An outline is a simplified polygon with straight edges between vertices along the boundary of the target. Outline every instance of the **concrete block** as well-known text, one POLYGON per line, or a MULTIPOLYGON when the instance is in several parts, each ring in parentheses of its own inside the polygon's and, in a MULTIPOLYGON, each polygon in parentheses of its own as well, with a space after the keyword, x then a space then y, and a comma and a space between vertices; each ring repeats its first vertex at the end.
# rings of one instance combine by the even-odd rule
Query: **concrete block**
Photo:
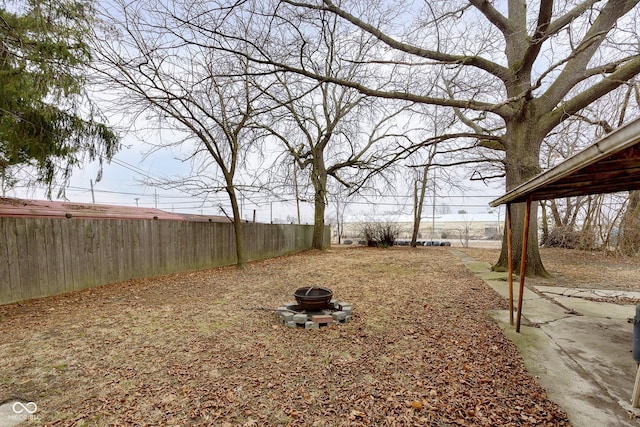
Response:
POLYGON ((344 322, 347 323, 348 323, 352 320, 352 316, 351 315, 347 315, 345 318, 344 322))
POLYGON ((334 320, 339 322, 345 320, 347 315, 344 311, 337 311, 332 314, 334 320))
POLYGON ((315 329, 319 329, 319 324, 312 321, 307 321, 305 324, 305 329, 310 330, 315 329))
POLYGON ((294 315, 292 320, 297 324, 304 324, 306 323, 308 319, 307 314, 302 313, 294 314, 294 315))
POLYGON ((311 321, 317 324, 331 323, 334 319, 332 315, 315 315, 311 317, 311 321))
POLYGON ((285 323, 289 321, 293 321, 294 313, 290 312, 286 311, 288 312, 281 312, 279 316, 280 316, 280 319, 285 323))
POLYGON ((298 325, 295 322, 291 321, 285 323, 286 326, 292 328, 294 328, 298 325))
POLYGON ((312 316, 316 315, 320 315, 324 314, 323 311, 305 311, 305 312, 309 318, 309 320, 312 316))
POLYGON ((351 315, 352 311, 352 306, 349 304, 341 304, 340 306, 340 310, 348 314, 346 315, 351 315))

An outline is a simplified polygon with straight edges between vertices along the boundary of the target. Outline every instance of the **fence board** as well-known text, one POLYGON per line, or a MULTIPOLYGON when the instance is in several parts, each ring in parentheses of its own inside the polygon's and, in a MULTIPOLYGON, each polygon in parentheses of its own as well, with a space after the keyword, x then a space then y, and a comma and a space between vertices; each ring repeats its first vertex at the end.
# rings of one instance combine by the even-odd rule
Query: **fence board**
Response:
POLYGON ((64 292, 64 272, 62 270, 64 266, 60 255, 62 251, 59 232, 55 227, 56 223, 50 220, 43 220, 43 231, 44 243, 43 250, 46 255, 44 261, 46 265, 46 281, 49 286, 45 285, 47 295, 52 292, 60 293, 64 292))
POLYGON ((16 300, 22 299, 21 289, 19 285, 21 281, 18 253, 18 244, 17 240, 18 236, 16 232, 15 221, 10 221, 0 217, 0 223, 2 226, 0 230, 5 238, 5 245, 3 245, 4 254, 0 253, 0 255, 4 255, 6 260, 3 264, 3 277, 9 280, 2 282, 2 295, 9 299, 16 300))
POLYGON ((89 225, 88 233, 91 237, 89 248, 90 248, 92 269, 95 280, 102 282, 104 281, 104 271, 105 267, 103 264, 103 245, 101 232, 103 231, 100 223, 95 223, 92 221, 89 225))
POLYGON ((98 233, 100 241, 100 261, 102 274, 101 281, 106 282, 113 282, 118 280, 114 277, 113 270, 114 269, 112 248, 111 231, 113 223, 112 221, 104 221, 100 223, 100 229, 98 233))
POLYGON ((92 245, 90 241, 91 238, 87 231, 87 226, 90 221, 80 220, 74 223, 75 227, 69 227, 75 231, 75 238, 74 238, 77 250, 75 259, 78 261, 74 265, 74 290, 80 290, 85 288, 88 273, 93 267, 91 259, 92 255, 88 246, 92 245))
POLYGON ((125 281, 125 270, 124 247, 124 239, 123 220, 117 220, 113 222, 112 235, 115 242, 113 249, 114 261, 117 264, 113 267, 117 268, 117 281, 125 281))
POLYGON ((132 251, 134 239, 134 229, 131 221, 127 221, 121 220, 122 234, 122 257, 123 271, 124 269, 122 280, 127 280, 131 278, 130 274, 134 270, 133 255, 133 251, 132 251))
POLYGON ((81 288, 82 274, 82 262, 81 255, 83 248, 81 245, 80 235, 81 231, 78 226, 71 227, 69 226, 64 226, 68 233, 69 259, 66 263, 66 269, 71 272, 71 277, 70 290, 76 290, 81 288))
POLYGON ((45 240, 46 220, 37 220, 37 227, 31 235, 30 233, 30 239, 36 243, 32 246, 35 250, 35 258, 37 269, 37 281, 38 285, 35 294, 38 297, 44 296, 49 294, 49 292, 57 292, 57 286, 53 286, 49 289, 47 281, 47 256, 46 247, 48 243, 45 240))
POLYGON ((17 251, 16 255, 20 278, 21 296, 22 299, 28 299, 33 298, 32 291, 33 293, 34 284, 32 274, 34 274, 35 269, 31 268, 27 242, 28 239, 26 221, 24 220, 19 220, 15 222, 16 242, 16 247, 17 251))
MULTIPOLYGON (((0 217, 0 232, 5 237, 4 241, 0 241, 0 278, 6 278, 10 277, 9 250, 11 236, 5 231, 5 221, 0 217)), ((4 281, 0 279, 0 294, 11 297, 12 293, 11 283, 10 279, 4 281)))
POLYGON ((58 221, 54 221, 59 229, 60 236, 61 256, 61 260, 62 264, 60 268, 63 273, 64 286, 61 287, 65 293, 73 290, 74 279, 73 276, 73 262, 72 257, 73 257, 71 248, 72 246, 72 242, 70 236, 70 227, 64 226, 62 222, 58 221))

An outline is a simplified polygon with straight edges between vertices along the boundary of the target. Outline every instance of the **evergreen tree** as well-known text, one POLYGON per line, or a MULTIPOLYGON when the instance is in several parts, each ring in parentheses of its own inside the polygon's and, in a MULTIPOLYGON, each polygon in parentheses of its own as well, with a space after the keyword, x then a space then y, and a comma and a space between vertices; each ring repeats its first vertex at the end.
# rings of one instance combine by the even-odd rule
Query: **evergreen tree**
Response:
POLYGON ((108 161, 119 148, 118 140, 113 131, 95 119, 97 115, 84 94, 87 66, 91 60, 91 54, 87 41, 92 25, 96 25, 91 3, 71 0, 32 0, 0 1, 0 177, 3 190, 18 182, 17 171, 26 169, 35 172, 35 182, 47 185, 50 197, 53 184, 68 183, 73 167, 86 160, 108 161))

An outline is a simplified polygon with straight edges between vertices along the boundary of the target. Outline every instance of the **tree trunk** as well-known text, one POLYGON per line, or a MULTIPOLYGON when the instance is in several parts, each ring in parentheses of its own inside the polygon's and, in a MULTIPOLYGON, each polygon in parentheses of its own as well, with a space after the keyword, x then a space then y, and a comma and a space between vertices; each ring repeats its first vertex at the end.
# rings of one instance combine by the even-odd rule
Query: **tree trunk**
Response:
POLYGON ((237 266, 240 270, 246 268, 246 256, 244 246, 243 227, 237 198, 233 187, 228 185, 227 190, 229 196, 233 214, 233 222, 236 246, 237 266))
POLYGON ((542 235, 542 241, 541 239, 543 246, 547 241, 548 243, 549 235, 549 229, 548 218, 546 209, 546 205, 543 201, 540 204, 542 219, 541 217, 542 235))
MULTIPOLYGON (((535 126, 539 118, 533 113, 534 105, 523 105, 520 118, 507 123, 507 131, 505 141, 505 158, 506 190, 509 191, 533 177, 539 172, 539 155, 541 143, 545 135, 540 135, 535 126)), ((525 276, 549 276, 542 263, 541 257, 539 252, 537 202, 532 203, 528 239, 525 276)), ((512 231, 512 259, 514 271, 520 272, 526 203, 520 203, 511 205, 512 231)), ((506 239, 504 237, 499 259, 493 270, 498 271, 508 271, 508 249, 506 239)))
POLYGON ((631 191, 629 194, 629 201, 622 222, 622 227, 620 235, 620 249, 623 254, 631 256, 637 255, 640 251, 640 192, 636 191, 631 191))
POLYGON ((426 189, 427 179, 428 165, 424 169, 422 179, 421 177, 420 183, 421 187, 418 190, 418 180, 414 181, 414 217, 411 244, 412 247, 416 247, 418 238, 424 201, 426 189))
POLYGON ((586 209, 585 218, 580 233, 580 243, 578 248, 584 250, 592 250, 597 247, 596 230, 595 224, 597 219, 596 214, 596 206, 593 202, 593 196, 588 196, 586 200, 586 209))
POLYGON ((312 248, 317 249, 324 249, 328 246, 324 238, 325 220, 326 198, 327 174, 322 157, 317 154, 314 157, 314 169, 311 175, 311 180, 315 190, 314 205, 314 228, 313 233, 312 248))
POLYGON ((319 195, 317 191, 314 203, 314 225, 312 245, 313 249, 324 249, 326 248, 324 240, 325 218, 324 220, 326 204, 323 196, 319 195))
MULTIPOLYGON (((528 241, 526 257, 526 266, 525 275, 531 277, 539 276, 544 277, 550 277, 543 265, 539 251, 538 238, 537 213, 538 203, 533 202, 531 208, 531 215, 528 236, 528 241)), ((524 223, 526 208, 526 203, 518 203, 511 206, 512 233, 512 259, 514 272, 519 275, 522 253, 522 247, 524 232, 524 223)), ((497 264, 493 267, 494 271, 508 271, 508 253, 507 240, 505 236, 502 242, 502 250, 497 264)))
POLYGON ((344 228, 343 217, 343 213, 341 213, 340 202, 339 198, 336 197, 336 213, 337 243, 340 244, 342 243, 342 239, 344 228))
POLYGON ((555 200, 551 200, 550 203, 551 210, 554 221, 554 228, 562 227, 563 225, 557 205, 557 203, 555 200))

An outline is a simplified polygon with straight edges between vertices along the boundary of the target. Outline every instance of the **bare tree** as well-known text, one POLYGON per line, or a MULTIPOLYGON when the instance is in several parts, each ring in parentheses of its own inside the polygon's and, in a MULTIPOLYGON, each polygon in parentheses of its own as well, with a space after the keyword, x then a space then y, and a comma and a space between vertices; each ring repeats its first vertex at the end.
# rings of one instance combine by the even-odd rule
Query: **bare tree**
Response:
MULTIPOLYGON (((540 146, 547 135, 565 120, 580 112, 596 100, 622 85, 640 72, 636 24, 638 16, 637 0, 574 1, 557 5, 553 0, 542 0, 531 5, 522 0, 511 0, 501 3, 480 0, 414 3, 409 1, 375 2, 357 0, 335 3, 331 0, 275 0, 261 3, 242 2, 242 7, 256 6, 258 10, 253 16, 246 9, 233 15, 244 20, 249 14, 254 23, 265 15, 260 33, 271 41, 271 45, 247 55, 255 64, 353 88, 367 95, 449 107, 458 111, 476 145, 502 154, 503 175, 508 191, 540 172, 540 146), (363 60, 379 75, 393 79, 380 81, 371 73, 355 76, 329 76, 317 73, 302 54, 317 36, 308 26, 321 13, 333 13, 352 25, 353 32, 365 32, 380 41, 380 47, 363 60)), ((527 275, 545 275, 537 244, 537 215, 534 209, 527 256, 527 275)), ((514 241, 513 262, 519 268, 524 206, 513 206, 514 241)), ((231 20, 229 14, 216 21, 215 34, 227 37, 242 37, 233 29, 238 26, 224 27, 231 20)), ((506 243, 496 268, 505 268, 507 263, 506 243)))
MULTIPOLYGON (((329 82, 321 82, 296 76, 277 74, 276 79, 267 92, 279 109, 274 111, 265 128, 284 145, 286 151, 294 160, 294 165, 307 172, 313 191, 314 213, 314 227, 313 248, 323 249, 329 243, 324 241, 325 212, 328 200, 329 178, 356 193, 367 181, 390 165, 406 148, 399 140, 406 139, 398 124, 398 120, 408 104, 399 105, 395 110, 388 112, 386 108, 400 103, 372 103, 370 98, 353 89, 329 82)), ((319 31, 318 43, 304 56, 317 75, 324 75, 328 80, 339 74, 349 79, 356 79, 362 68, 358 61, 370 47, 367 38, 361 35, 353 36, 342 33, 337 18, 333 14, 323 13, 311 25, 319 31), (337 44, 342 41, 350 45, 351 60, 345 62, 338 54, 337 44)), ((291 160, 284 160, 288 166, 291 160)))
POLYGON ((459 226, 457 230, 462 247, 467 248, 469 247, 470 233, 471 221, 464 216, 463 217, 463 222, 461 226, 459 226))
POLYGON ((335 205, 335 221, 337 240, 338 244, 342 243, 342 238, 344 234, 344 222, 345 212, 347 208, 348 203, 349 195, 346 191, 342 191, 338 190, 331 194, 330 199, 332 199, 335 205))
POLYGON ((421 170, 414 171, 415 176, 414 179, 414 187, 413 191, 414 199, 413 220, 412 235, 410 244, 412 247, 416 247, 419 233, 423 209, 427 186, 429 168, 430 168, 432 158, 430 157, 429 161, 425 164, 421 170))
POLYGON ((155 184, 189 189, 200 196, 223 190, 228 195, 232 212, 228 215, 234 223, 237 263, 242 268, 246 262, 238 195, 238 174, 249 152, 254 149, 259 137, 252 120, 259 112, 260 91, 255 86, 248 68, 249 63, 244 56, 230 55, 208 47, 208 34, 197 31, 203 23, 196 9, 179 11, 160 2, 128 2, 116 0, 103 5, 104 20, 109 22, 109 31, 95 34, 97 52, 95 71, 101 76, 103 84, 121 97, 112 103, 113 111, 142 120, 153 120, 153 126, 179 134, 178 141, 161 140, 153 149, 175 148, 186 155, 184 160, 192 161, 195 173, 185 178, 170 178, 155 184))
MULTIPOLYGON (((578 152, 588 143, 622 125, 627 118, 640 116, 640 93, 637 82, 633 79, 626 84, 604 96, 564 123, 548 136, 543 145, 542 156, 546 158, 550 165, 578 152)), ((601 197, 589 196, 554 200, 545 203, 549 208, 556 229, 551 232, 549 240, 542 240, 546 243, 566 244, 584 249, 592 249, 598 245, 595 224, 613 220, 602 215, 602 204, 606 200, 601 197), (582 221, 581 231, 576 229, 582 221)), ((615 215, 615 223, 621 227, 615 242, 620 252, 631 255, 637 254, 640 243, 638 224, 640 220, 638 205, 639 198, 633 190, 627 194, 622 205, 627 207, 623 215, 615 215)), ((606 198, 608 203, 614 199, 606 198)))
MULTIPOLYGON (((413 185, 413 225, 411 242, 410 243, 412 247, 416 247, 419 233, 428 183, 428 178, 429 172, 433 166, 436 155, 448 154, 448 148, 438 149, 444 145, 442 141, 438 142, 437 138, 442 134, 445 129, 449 129, 453 126, 454 121, 439 113, 439 109, 436 105, 429 113, 419 112, 422 119, 426 119, 426 127, 423 131, 431 136, 420 143, 411 145, 409 152, 411 152, 410 159, 414 163, 409 166, 413 171, 414 176, 413 185), (415 150, 416 147, 421 147, 421 150, 415 150)), ((435 188, 435 180, 431 185, 435 188)), ((435 209, 435 202, 433 208, 435 209)))
MULTIPOLYGON (((636 255, 640 253, 640 192, 636 191, 630 191, 628 197, 628 201, 621 225, 621 234, 619 244, 622 252, 626 255, 636 255)), ((635 107, 636 113, 640 108, 640 84, 636 81, 632 81, 629 85, 620 105, 620 111, 617 123, 618 126, 622 125, 628 113, 627 111, 631 106, 631 99, 635 100, 635 107)))

